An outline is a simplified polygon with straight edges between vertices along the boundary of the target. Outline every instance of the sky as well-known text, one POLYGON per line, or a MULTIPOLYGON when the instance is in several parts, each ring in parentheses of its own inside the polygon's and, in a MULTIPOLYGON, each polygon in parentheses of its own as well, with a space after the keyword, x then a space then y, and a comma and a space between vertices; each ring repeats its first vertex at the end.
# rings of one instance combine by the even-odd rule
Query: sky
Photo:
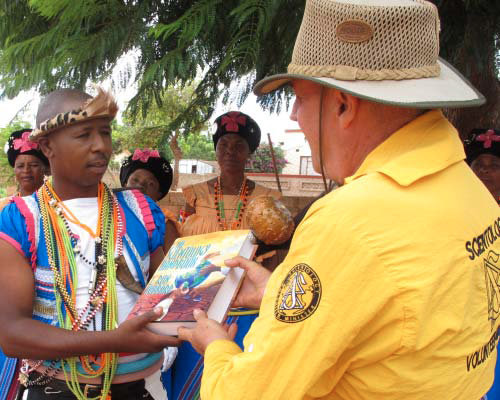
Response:
MULTIPOLYGON (((278 114, 271 114, 267 111, 265 111, 257 104, 255 95, 251 94, 239 110, 247 114, 256 120, 261 128, 262 133, 271 133, 272 138, 274 135, 281 134, 286 129, 297 129, 298 125, 289 119, 289 111, 285 110, 278 114)), ((7 99, 0 102, 0 128, 7 126, 19 110, 27 105, 26 111, 22 113, 25 119, 34 125, 36 110, 41 97, 34 91, 29 92, 23 92, 13 99, 7 99)), ((126 103, 134 95, 126 91, 114 92, 117 99, 122 110, 126 107, 126 103)), ((238 110, 237 104, 230 104, 228 105, 219 105, 211 119, 212 123, 218 115, 224 112, 232 110, 238 110)))
MULTIPOLYGON (((222 113, 238 110, 249 115, 257 122, 261 129, 261 143, 268 143, 268 132, 274 146, 281 145, 286 154, 292 152, 294 156, 310 154, 310 150, 302 134, 285 134, 286 129, 299 129, 298 124, 289 118, 290 110, 283 110, 278 114, 263 110, 256 101, 256 97, 252 92, 242 106, 238 107, 236 103, 223 105, 220 101, 210 120, 211 124, 210 133, 215 132, 214 120, 222 113)), ((136 94, 136 88, 133 83, 135 79, 134 72, 138 54, 132 51, 123 55, 118 61, 111 74, 111 78, 99 83, 103 88, 112 92, 117 100, 120 110, 125 110, 128 102, 136 94), (131 84, 124 89, 117 85, 113 85, 113 82, 122 82, 125 75, 131 84)), ((0 128, 7 126, 19 111, 23 119, 30 123, 32 128, 35 124, 35 116, 40 100, 40 96, 35 90, 20 93, 16 98, 0 100, 0 128)), ((119 124, 121 120, 120 111, 117 117, 119 124)), ((0 144, 0 148, 5 149, 5 145, 0 144)), ((236 86, 230 89, 237 90, 236 86)))
MULTIPOLYGON (((289 119, 289 110, 284 110, 279 114, 271 114, 267 111, 265 111, 257 104, 255 95, 251 94, 239 109, 236 104, 228 104, 226 105, 218 104, 216 110, 209 121, 213 122, 217 116, 225 112, 233 110, 239 110, 249 115, 257 121, 261 129, 263 136, 267 138, 267 133, 271 133, 271 137, 273 141, 282 141, 285 129, 297 129, 298 125, 289 119)), ((0 101, 0 129, 9 124, 19 110, 26 106, 26 110, 23 113, 23 118, 34 125, 35 119, 35 114, 41 97, 34 91, 20 93, 16 98, 0 101)), ((116 82, 120 81, 121 74, 133 67, 135 54, 126 54, 118 62, 112 73, 112 79, 116 82)), ((115 86, 114 94, 119 104, 121 110, 125 109, 128 101, 133 97, 136 92, 135 86, 132 84, 124 89, 119 88, 115 86)), ((111 86, 111 79, 102 83, 103 88, 110 90, 111 86)), ((133 75, 130 80, 132 83, 134 79, 133 75)), ((118 118, 120 123, 120 114, 118 118)))
MULTIPOLYGON (((285 152, 286 157, 291 163, 289 168, 293 169, 294 173, 298 173, 299 165, 298 158, 302 155, 310 155, 310 150, 302 134, 292 133, 285 133, 285 129, 298 129, 298 124, 289 118, 289 111, 285 110, 278 114, 265 111, 257 104, 255 95, 251 94, 240 109, 234 104, 222 105, 220 103, 211 118, 212 126, 211 131, 215 131, 215 125, 213 122, 217 116, 225 112, 233 110, 239 110, 249 115, 257 122, 261 129, 261 143, 268 143, 268 138, 267 133, 270 133, 273 146, 281 146, 285 152)), ((35 114, 41 97, 34 91, 20 93, 15 99, 0 101, 0 128, 7 126, 21 108, 25 107, 25 111, 22 114, 23 118, 33 126, 35 123, 35 114)), ((128 88, 114 93, 122 111, 126 108, 126 103, 132 98, 135 93, 134 88, 128 88)), ((5 145, 0 144, 1 148, 5 150, 5 145)))
POLYGON ((27 121, 34 123, 34 114, 38 105, 39 100, 39 96, 34 92, 23 92, 13 99, 7 99, 0 101, 0 128, 3 128, 8 125, 10 121, 14 118, 16 114, 20 109, 28 104, 26 108, 26 112, 22 113, 27 121), (31 114, 33 117, 29 117, 31 114))
MULTIPOLYGON (((303 156, 310 156, 310 150, 304 137, 301 133, 285 133, 286 130, 297 130, 300 126, 289 118, 290 110, 283 109, 279 114, 263 110, 257 102, 257 98, 252 92, 242 106, 238 107, 236 103, 230 103, 223 105, 221 101, 216 105, 216 109, 210 120, 211 125, 209 133, 215 132, 214 120, 220 115, 226 112, 239 110, 251 116, 257 123, 261 129, 261 143, 268 143, 268 132, 270 135, 273 146, 281 146, 289 163, 287 173, 298 173, 303 156)), ((128 103, 136 93, 135 78, 130 71, 134 71, 138 54, 131 52, 121 57, 111 74, 111 78, 99 83, 103 88, 112 92, 117 100, 120 110, 125 110, 128 103), (124 74, 129 78, 130 85, 124 88, 117 84, 113 85, 114 82, 122 82, 124 74)), ((0 128, 7 126, 17 113, 34 128, 36 112, 40 101, 40 96, 35 90, 20 93, 17 97, 0 101, 0 128)), ((122 123, 120 111, 117 117, 118 122, 122 123)), ((230 89, 236 92, 239 88, 235 85, 230 89)), ((0 148, 5 149, 5 144, 0 144, 0 148)))

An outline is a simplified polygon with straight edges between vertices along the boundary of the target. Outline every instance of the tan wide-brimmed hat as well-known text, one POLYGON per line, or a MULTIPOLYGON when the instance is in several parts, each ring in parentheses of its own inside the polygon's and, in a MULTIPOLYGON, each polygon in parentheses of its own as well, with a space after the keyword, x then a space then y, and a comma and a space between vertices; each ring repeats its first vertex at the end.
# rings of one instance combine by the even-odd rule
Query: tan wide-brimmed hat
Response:
POLYGON ((294 79, 305 79, 349 93, 355 96, 377 102, 416 108, 464 107, 479 106, 485 102, 484 97, 452 66, 438 57, 440 24, 436 5, 424 0, 307 0, 303 19, 296 41, 288 73, 275 75, 265 78, 256 84, 254 91, 257 95, 268 93, 283 86, 294 79))

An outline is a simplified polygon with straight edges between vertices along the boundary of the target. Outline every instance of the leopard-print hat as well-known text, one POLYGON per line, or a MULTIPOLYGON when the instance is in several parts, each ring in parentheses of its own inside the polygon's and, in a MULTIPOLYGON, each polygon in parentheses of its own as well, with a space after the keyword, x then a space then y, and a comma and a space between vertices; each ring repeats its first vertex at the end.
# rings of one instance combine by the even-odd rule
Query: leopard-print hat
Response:
POLYGON ((116 101, 112 95, 108 92, 97 86, 98 93, 95 97, 88 99, 79 109, 71 111, 60 113, 53 117, 41 123, 39 127, 31 132, 30 139, 35 140, 40 137, 48 134, 64 126, 72 125, 92 119, 109 117, 108 118, 114 119, 117 113, 118 109, 116 101))

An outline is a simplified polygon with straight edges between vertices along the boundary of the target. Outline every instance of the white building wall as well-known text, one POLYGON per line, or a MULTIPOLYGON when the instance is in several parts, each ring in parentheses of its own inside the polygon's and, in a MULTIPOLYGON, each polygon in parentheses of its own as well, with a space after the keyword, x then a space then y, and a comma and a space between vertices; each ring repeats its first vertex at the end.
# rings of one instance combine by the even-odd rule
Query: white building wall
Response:
MULTIPOLYGON (((284 131, 280 134, 275 134, 273 145, 277 146, 280 145, 284 149, 285 155, 285 159, 289 162, 282 171, 282 174, 299 175, 301 174, 301 158, 305 161, 304 157, 311 157, 311 153, 310 148, 302 132, 288 132, 284 131)), ((302 175, 307 170, 307 175, 318 175, 313 169, 311 164, 308 169, 303 168, 302 175)))
POLYGON ((183 159, 179 161, 179 172, 181 173, 192 174, 190 173, 202 174, 213 173, 215 169, 210 165, 199 160, 189 159, 183 159))

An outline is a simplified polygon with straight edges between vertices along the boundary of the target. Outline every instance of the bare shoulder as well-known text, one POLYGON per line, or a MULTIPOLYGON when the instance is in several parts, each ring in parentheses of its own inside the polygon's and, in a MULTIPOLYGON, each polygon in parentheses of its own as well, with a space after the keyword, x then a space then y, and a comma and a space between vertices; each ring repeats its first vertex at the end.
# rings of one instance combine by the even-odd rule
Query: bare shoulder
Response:
POLYGON ((0 325, 5 326, 1 321, 5 322, 14 317, 19 315, 31 317, 33 311, 34 285, 34 278, 32 270, 28 261, 24 255, 10 243, 0 238, 0 325))

